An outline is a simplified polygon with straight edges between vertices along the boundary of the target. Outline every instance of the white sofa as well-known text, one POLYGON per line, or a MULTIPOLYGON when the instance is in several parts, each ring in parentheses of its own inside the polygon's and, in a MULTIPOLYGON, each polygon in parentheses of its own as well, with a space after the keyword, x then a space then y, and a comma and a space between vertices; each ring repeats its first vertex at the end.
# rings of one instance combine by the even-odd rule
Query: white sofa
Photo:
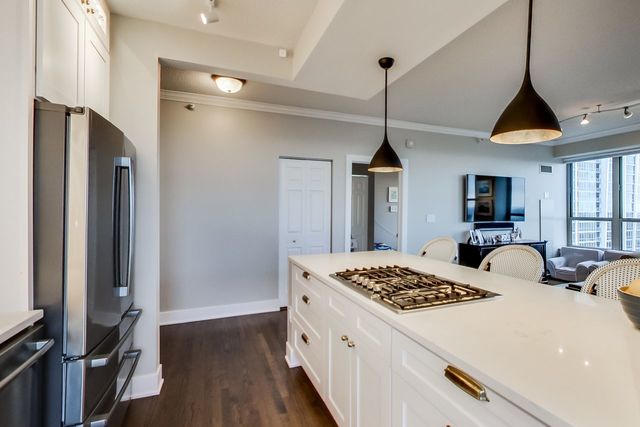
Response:
POLYGON ((559 252, 560 256, 547 259, 547 268, 551 277, 568 282, 577 282, 584 281, 590 273, 598 267, 597 263, 603 260, 604 252, 598 249, 570 247, 562 247, 559 252))

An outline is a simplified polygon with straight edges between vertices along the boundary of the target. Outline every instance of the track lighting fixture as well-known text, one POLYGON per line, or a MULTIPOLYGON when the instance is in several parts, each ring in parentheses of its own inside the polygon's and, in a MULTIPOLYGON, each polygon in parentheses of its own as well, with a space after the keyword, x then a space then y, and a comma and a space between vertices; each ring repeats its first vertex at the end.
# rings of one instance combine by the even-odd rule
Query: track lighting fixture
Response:
POLYGON ((633 112, 629 110, 629 109, 628 105, 627 107, 624 107, 623 117, 626 119, 628 119, 632 117, 633 116, 633 112))
POLYGON ((590 123, 589 119, 588 118, 588 114, 584 114, 580 123, 582 125, 586 125, 590 123))
POLYGON ((215 0, 209 0, 209 6, 207 11, 200 14, 200 19, 204 25, 215 23, 219 21, 219 16, 215 9, 216 9, 215 0))

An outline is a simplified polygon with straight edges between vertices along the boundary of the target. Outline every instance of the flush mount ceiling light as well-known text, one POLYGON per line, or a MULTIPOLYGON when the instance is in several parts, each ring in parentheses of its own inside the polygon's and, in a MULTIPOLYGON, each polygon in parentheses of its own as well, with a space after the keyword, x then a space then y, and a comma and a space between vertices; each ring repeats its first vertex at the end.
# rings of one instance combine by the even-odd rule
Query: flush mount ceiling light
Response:
POLYGON ((394 172, 399 172, 403 170, 401 162, 398 156, 389 143, 387 135, 387 90, 388 84, 387 77, 388 69, 392 67, 394 63, 394 59, 389 57, 379 58, 379 66, 385 70, 385 99, 384 128, 384 137, 381 145, 374 155, 367 170, 373 172, 385 173, 394 172))
POLYGON ((531 38, 533 0, 529 0, 528 30, 525 73, 523 82, 519 91, 504 111, 496 123, 492 132, 490 140, 496 143, 507 144, 522 144, 542 142, 559 138, 562 134, 558 119, 550 107, 535 90, 531 81, 530 72, 531 38))
POLYGON ((219 21, 219 16, 215 9, 216 9, 215 0, 209 0, 209 6, 207 11, 200 14, 200 19, 204 25, 215 23, 219 21))
POLYGON ((235 93, 241 90, 246 80, 225 76, 212 75, 211 76, 219 90, 220 90, 226 93, 235 93))

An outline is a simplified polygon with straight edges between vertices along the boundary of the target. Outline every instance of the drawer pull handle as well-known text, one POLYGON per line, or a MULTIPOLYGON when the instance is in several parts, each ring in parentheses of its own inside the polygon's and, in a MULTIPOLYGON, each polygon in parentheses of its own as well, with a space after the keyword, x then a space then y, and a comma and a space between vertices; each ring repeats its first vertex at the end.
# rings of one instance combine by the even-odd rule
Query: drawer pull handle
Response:
POLYGON ((341 341, 348 341, 348 339, 349 339, 347 335, 342 335, 341 337, 341 341))
POLYGON ((302 332, 301 337, 305 344, 309 345, 310 341, 309 337, 305 334, 307 333, 303 333, 302 332))
POLYGON ((351 348, 355 347, 355 343, 352 341, 348 341, 347 344, 348 347, 351 348))
POLYGON ((302 273, 302 277, 308 280, 310 280, 310 276, 311 277, 309 273, 305 271, 302 273))
POLYGON ((304 303, 308 305, 309 303, 310 305, 310 299, 307 295, 303 295, 302 298, 301 298, 304 303))
POLYGON ((448 379, 459 388, 471 396, 480 401, 489 401, 484 386, 465 372, 450 365, 445 368, 445 377, 448 379))

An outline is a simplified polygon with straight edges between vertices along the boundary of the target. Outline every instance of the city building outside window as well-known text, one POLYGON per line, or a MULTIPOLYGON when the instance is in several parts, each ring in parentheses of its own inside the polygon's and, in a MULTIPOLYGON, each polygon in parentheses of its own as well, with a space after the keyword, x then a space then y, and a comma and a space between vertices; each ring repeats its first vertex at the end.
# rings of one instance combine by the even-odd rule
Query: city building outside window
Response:
POLYGON ((570 163, 568 170, 569 192, 568 240, 571 245, 607 249, 620 249, 632 251, 640 251, 640 154, 632 154, 570 163))

